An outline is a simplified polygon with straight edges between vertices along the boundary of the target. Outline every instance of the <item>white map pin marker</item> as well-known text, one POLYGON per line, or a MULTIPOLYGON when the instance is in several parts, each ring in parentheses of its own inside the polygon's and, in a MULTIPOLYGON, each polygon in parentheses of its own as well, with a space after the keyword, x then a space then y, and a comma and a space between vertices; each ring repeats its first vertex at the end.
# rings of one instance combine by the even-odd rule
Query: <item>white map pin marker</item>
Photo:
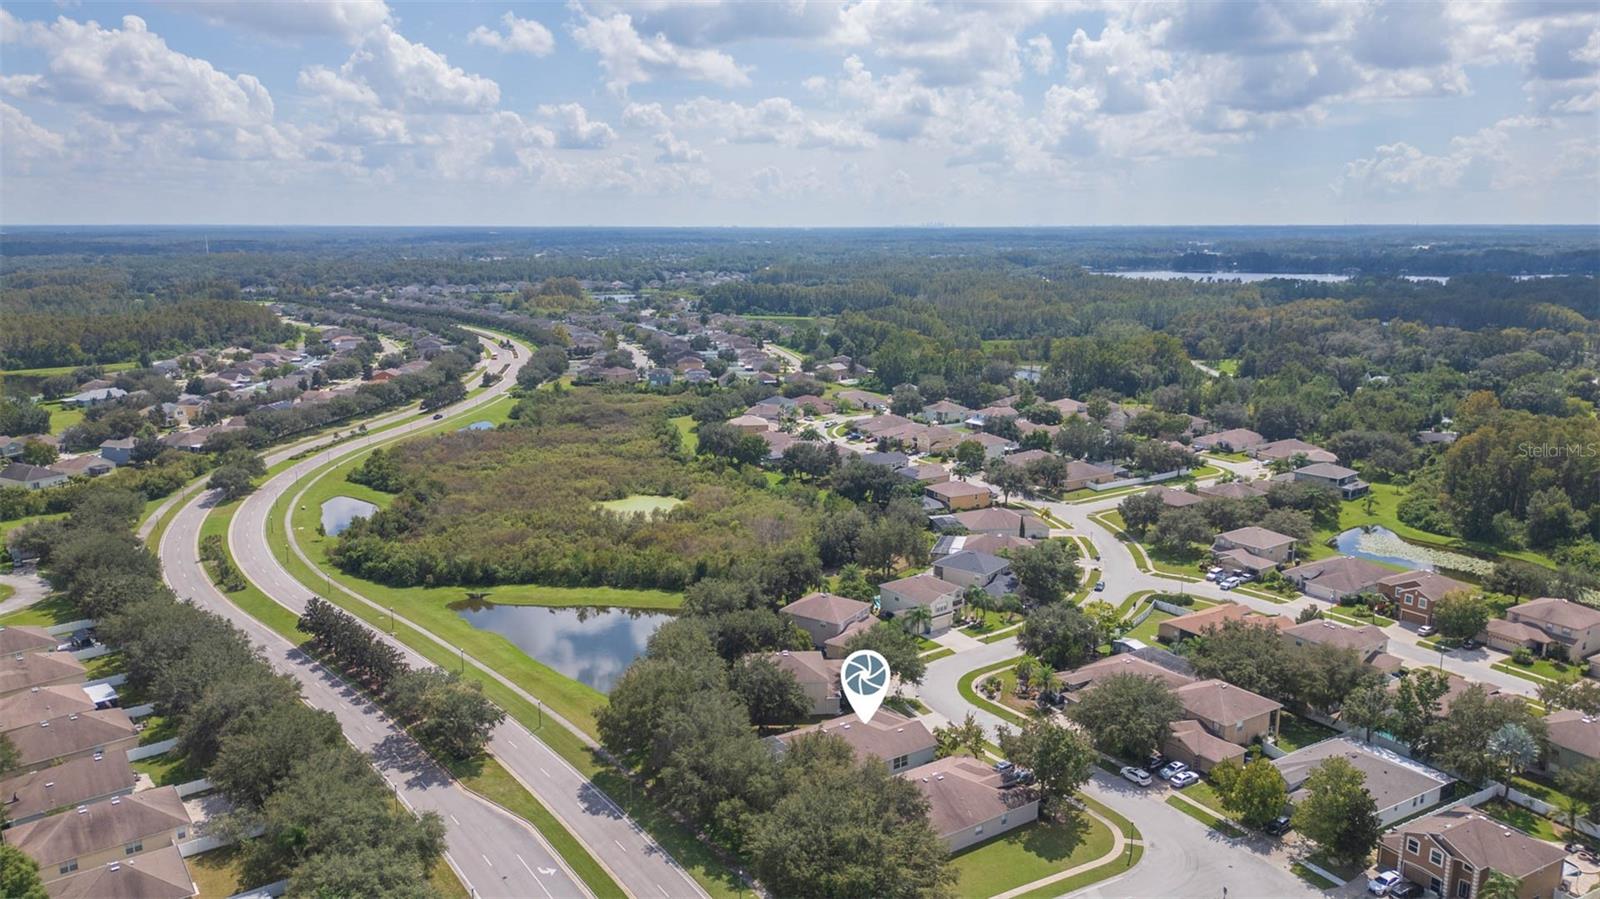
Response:
POLYGON ((888 663, 882 655, 872 650, 859 650, 846 657, 841 669, 841 679, 844 692, 854 712, 863 723, 869 723, 887 695, 891 678, 888 663))

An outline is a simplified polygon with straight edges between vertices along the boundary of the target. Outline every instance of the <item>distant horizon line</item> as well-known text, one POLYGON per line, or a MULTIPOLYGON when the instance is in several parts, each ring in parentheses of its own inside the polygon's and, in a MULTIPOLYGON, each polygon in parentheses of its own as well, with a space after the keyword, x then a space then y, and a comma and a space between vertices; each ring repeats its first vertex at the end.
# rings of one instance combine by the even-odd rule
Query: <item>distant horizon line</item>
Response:
POLYGON ((341 228, 377 230, 431 229, 438 230, 702 230, 803 231, 915 230, 930 231, 967 230, 991 231, 1024 230, 1198 229, 1256 229, 1279 228, 1332 229, 1358 228, 1407 229, 1534 228, 1600 229, 1600 221, 1590 222, 1508 223, 1486 222, 1458 223, 1419 222, 1415 223, 1261 223, 1239 224, 1194 223, 1144 224, 1021 224, 991 225, 934 224, 800 225, 696 224, 670 225, 588 224, 378 224, 356 223, 152 223, 130 222, 106 223, 0 223, 0 230, 101 229, 143 228, 148 229, 274 229, 341 228))

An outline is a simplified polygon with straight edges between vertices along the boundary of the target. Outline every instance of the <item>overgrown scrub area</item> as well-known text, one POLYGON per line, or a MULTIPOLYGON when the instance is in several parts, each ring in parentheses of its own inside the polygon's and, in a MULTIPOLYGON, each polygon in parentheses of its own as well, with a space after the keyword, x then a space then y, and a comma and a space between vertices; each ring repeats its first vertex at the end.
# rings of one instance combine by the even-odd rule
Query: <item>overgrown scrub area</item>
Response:
POLYGON ((159 561, 131 533, 144 501, 135 493, 103 490, 86 493, 67 518, 30 526, 29 531, 49 530, 41 565, 51 584, 83 613, 100 619, 100 636, 123 654, 130 689, 152 700, 157 715, 174 728, 179 742, 173 751, 183 764, 207 776, 235 807, 214 825, 237 837, 257 832, 241 842, 243 878, 251 884, 287 878, 292 895, 425 897, 436 895, 426 883, 443 849, 444 825, 433 812, 417 818, 390 800, 388 788, 361 755, 346 743, 335 717, 303 704, 295 680, 275 674, 246 637, 223 618, 179 601, 161 581, 159 561))
POLYGON ((387 452, 375 452, 350 479, 399 494, 389 508, 349 527, 330 555, 348 573, 391 585, 527 583, 554 585, 678 589, 750 557, 778 554, 809 541, 816 515, 801 496, 766 490, 764 480, 692 462, 680 453, 678 430, 666 419, 672 401, 658 396, 582 389, 533 392, 513 411, 518 426, 407 442, 387 452), (636 494, 675 496, 685 501, 669 512, 648 517, 605 513, 596 504, 636 494))

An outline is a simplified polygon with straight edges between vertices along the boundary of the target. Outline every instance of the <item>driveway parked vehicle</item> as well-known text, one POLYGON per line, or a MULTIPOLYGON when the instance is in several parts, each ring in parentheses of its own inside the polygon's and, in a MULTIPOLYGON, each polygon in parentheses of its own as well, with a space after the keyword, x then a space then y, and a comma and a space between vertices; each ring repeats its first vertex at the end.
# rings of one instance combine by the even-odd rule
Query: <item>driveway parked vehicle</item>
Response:
POLYGON ((1265 825, 1264 829, 1267 834, 1276 836, 1280 836, 1288 833, 1292 826, 1290 816, 1284 815, 1277 818, 1265 825))
POLYGON ((1188 766, 1184 763, 1180 761, 1172 761, 1160 769, 1160 776, 1164 779, 1169 780, 1174 776, 1180 773, 1188 770, 1188 766))
POLYGON ((1185 770, 1176 773, 1167 779, 1174 788, 1182 789, 1199 781, 1200 779, 1199 775, 1193 771, 1185 770))
POLYGON ((1430 637, 1437 633, 1437 628, 1433 625, 1429 624, 1418 627, 1417 634, 1420 637, 1430 637))
POLYGON ((1367 889, 1369 893, 1375 896, 1384 897, 1388 896, 1392 888, 1404 879, 1397 871, 1389 870, 1380 873, 1370 880, 1367 889))
POLYGON ((1413 882, 1403 880, 1390 888, 1388 895, 1392 899, 1414 899, 1423 895, 1423 887, 1413 882))
POLYGON ((1130 766, 1126 766, 1120 769, 1120 773, 1122 777, 1130 782, 1142 787, 1148 787, 1152 782, 1152 778, 1148 772, 1139 768, 1130 766))

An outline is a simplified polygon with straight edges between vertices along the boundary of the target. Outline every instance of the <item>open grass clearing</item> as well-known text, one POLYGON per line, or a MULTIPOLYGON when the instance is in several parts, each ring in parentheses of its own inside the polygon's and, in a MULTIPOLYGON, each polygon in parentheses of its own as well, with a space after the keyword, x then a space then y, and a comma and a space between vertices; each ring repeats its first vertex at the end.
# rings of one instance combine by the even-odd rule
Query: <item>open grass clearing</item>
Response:
POLYGON ((1277 746, 1286 751, 1294 751, 1338 735, 1337 731, 1283 710, 1280 714, 1277 746))
POLYGON ((622 515, 653 515, 659 512, 668 512, 685 502, 677 497, 636 494, 620 499, 605 501, 598 504, 600 508, 622 515))
POLYGON ((1177 795, 1171 795, 1165 800, 1166 804, 1175 808, 1205 825, 1209 828, 1231 838, 1236 838, 1244 836, 1244 831, 1230 822, 1212 813, 1205 808, 1192 802, 1186 801, 1177 795))
POLYGON ((1078 813, 1062 821, 1038 820, 956 853, 950 863, 959 876, 954 891, 957 896, 991 896, 1094 860, 1106 854, 1115 841, 1110 828, 1086 814, 1078 813))
POLYGON ((83 618, 81 612, 63 594, 53 594, 28 607, 0 617, 0 626, 33 626, 48 627, 73 621, 83 618))

